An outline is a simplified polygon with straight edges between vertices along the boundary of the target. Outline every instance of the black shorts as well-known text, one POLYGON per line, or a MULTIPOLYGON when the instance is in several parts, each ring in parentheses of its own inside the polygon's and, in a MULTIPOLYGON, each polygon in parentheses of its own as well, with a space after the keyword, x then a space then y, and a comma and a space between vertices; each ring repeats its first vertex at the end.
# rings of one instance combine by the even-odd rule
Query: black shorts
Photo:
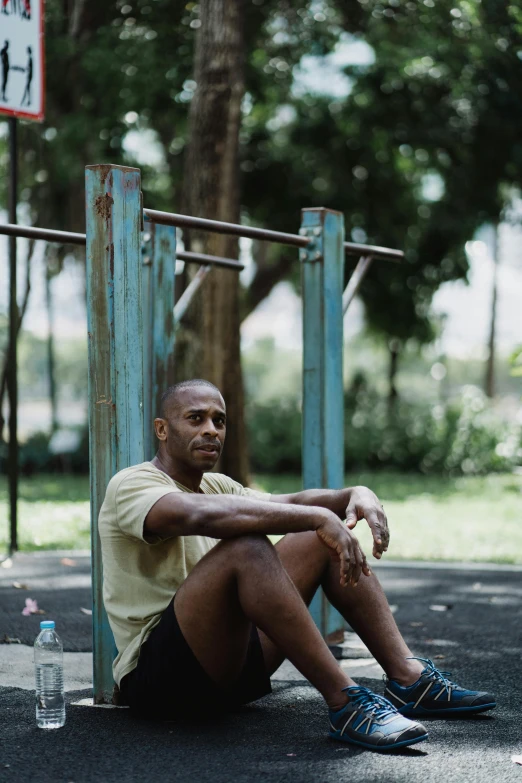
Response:
POLYGON ((204 670, 184 638, 175 615, 173 599, 162 615, 161 619, 141 648, 136 668, 122 678, 120 685, 120 702, 129 706, 132 712, 142 717, 165 719, 179 717, 187 713, 195 714, 208 713, 209 706, 214 710, 223 711, 258 699, 272 692, 270 679, 265 667, 263 653, 257 629, 253 625, 245 664, 237 680, 232 686, 225 688, 218 686, 204 670))

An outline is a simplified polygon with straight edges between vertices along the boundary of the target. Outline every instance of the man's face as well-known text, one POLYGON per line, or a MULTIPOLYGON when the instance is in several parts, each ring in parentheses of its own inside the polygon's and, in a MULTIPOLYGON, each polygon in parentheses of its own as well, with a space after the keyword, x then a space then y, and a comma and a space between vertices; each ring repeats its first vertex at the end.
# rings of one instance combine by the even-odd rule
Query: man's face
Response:
POLYGON ((167 419, 156 419, 156 432, 160 441, 164 442, 166 450, 172 461, 194 470, 205 472, 212 469, 220 456, 226 433, 226 411, 224 401, 220 393, 209 387, 195 386, 180 390, 166 412, 167 419))

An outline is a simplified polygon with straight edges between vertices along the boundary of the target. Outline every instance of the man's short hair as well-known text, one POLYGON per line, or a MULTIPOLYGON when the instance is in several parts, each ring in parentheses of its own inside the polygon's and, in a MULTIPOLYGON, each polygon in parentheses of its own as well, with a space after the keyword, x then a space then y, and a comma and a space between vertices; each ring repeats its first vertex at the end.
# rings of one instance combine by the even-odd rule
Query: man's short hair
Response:
POLYGON ((166 419, 170 407, 175 403, 178 392, 184 389, 200 386, 206 386, 216 391, 221 394, 220 390, 212 383, 204 379, 189 379, 175 384, 167 388, 166 391, 161 396, 159 417, 166 419))

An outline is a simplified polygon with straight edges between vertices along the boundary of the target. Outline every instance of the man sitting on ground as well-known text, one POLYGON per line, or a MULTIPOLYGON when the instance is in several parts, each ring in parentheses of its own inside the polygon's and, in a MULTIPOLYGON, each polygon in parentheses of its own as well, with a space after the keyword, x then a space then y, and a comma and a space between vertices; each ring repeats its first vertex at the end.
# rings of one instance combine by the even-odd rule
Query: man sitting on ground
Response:
POLYGON ((210 472, 220 456, 226 434, 226 406, 218 389, 207 381, 193 380, 174 385, 163 394, 160 417, 153 421, 160 448, 153 460, 120 471, 110 480, 99 519, 104 575, 104 601, 118 650, 112 669, 123 700, 138 714, 168 719, 188 712, 204 715, 258 699, 270 692, 270 676, 287 657, 323 696, 330 710, 330 737, 380 751, 413 744, 428 738, 425 727, 407 717, 438 714, 475 713, 494 708, 495 700, 490 694, 465 690, 450 681, 428 661, 414 657, 399 632, 385 596, 352 531, 358 520, 366 518, 374 538, 373 554, 378 560, 388 548, 389 537, 386 516, 375 494, 365 487, 330 490, 315 489, 286 495, 268 495, 248 489, 224 475, 210 472), (322 638, 307 608, 319 586, 387 672, 386 699, 355 683, 338 664, 322 638), (274 533, 285 535, 274 547, 267 537, 274 533))

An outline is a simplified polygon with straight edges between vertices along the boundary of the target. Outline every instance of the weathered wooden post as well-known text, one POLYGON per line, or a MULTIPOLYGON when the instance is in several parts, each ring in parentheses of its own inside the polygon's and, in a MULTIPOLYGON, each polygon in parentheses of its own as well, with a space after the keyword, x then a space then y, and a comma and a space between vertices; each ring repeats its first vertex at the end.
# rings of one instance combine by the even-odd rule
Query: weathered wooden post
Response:
POLYGON ((141 308, 142 297, 141 230, 142 217, 139 169, 111 165, 95 165, 86 167, 86 241, 89 356, 89 424, 90 446, 93 616, 93 678, 95 703, 111 703, 113 696, 112 662, 115 656, 115 645, 102 601, 102 570, 101 551, 97 525, 99 512, 109 480, 117 471, 144 460, 144 374, 143 370, 144 336, 141 308))
MULTIPOLYGON (((344 254, 344 222, 342 213, 322 208, 303 209, 300 234, 309 237, 312 241, 309 247, 300 251, 302 267, 303 327, 303 417, 302 440, 303 481, 305 489, 315 487, 342 488, 344 480, 344 416, 343 393, 343 316, 342 309, 344 254)), ((311 612, 324 637, 345 625, 343 618, 328 603, 321 591, 312 601, 311 612)))
POLYGON ((153 419, 158 415, 161 396, 167 387, 174 383, 174 367, 175 325, 173 313, 175 301, 176 229, 172 226, 156 224, 146 221, 142 247, 143 279, 142 293, 144 330, 144 396, 144 451, 146 460, 151 460, 157 450, 153 427, 153 419))

